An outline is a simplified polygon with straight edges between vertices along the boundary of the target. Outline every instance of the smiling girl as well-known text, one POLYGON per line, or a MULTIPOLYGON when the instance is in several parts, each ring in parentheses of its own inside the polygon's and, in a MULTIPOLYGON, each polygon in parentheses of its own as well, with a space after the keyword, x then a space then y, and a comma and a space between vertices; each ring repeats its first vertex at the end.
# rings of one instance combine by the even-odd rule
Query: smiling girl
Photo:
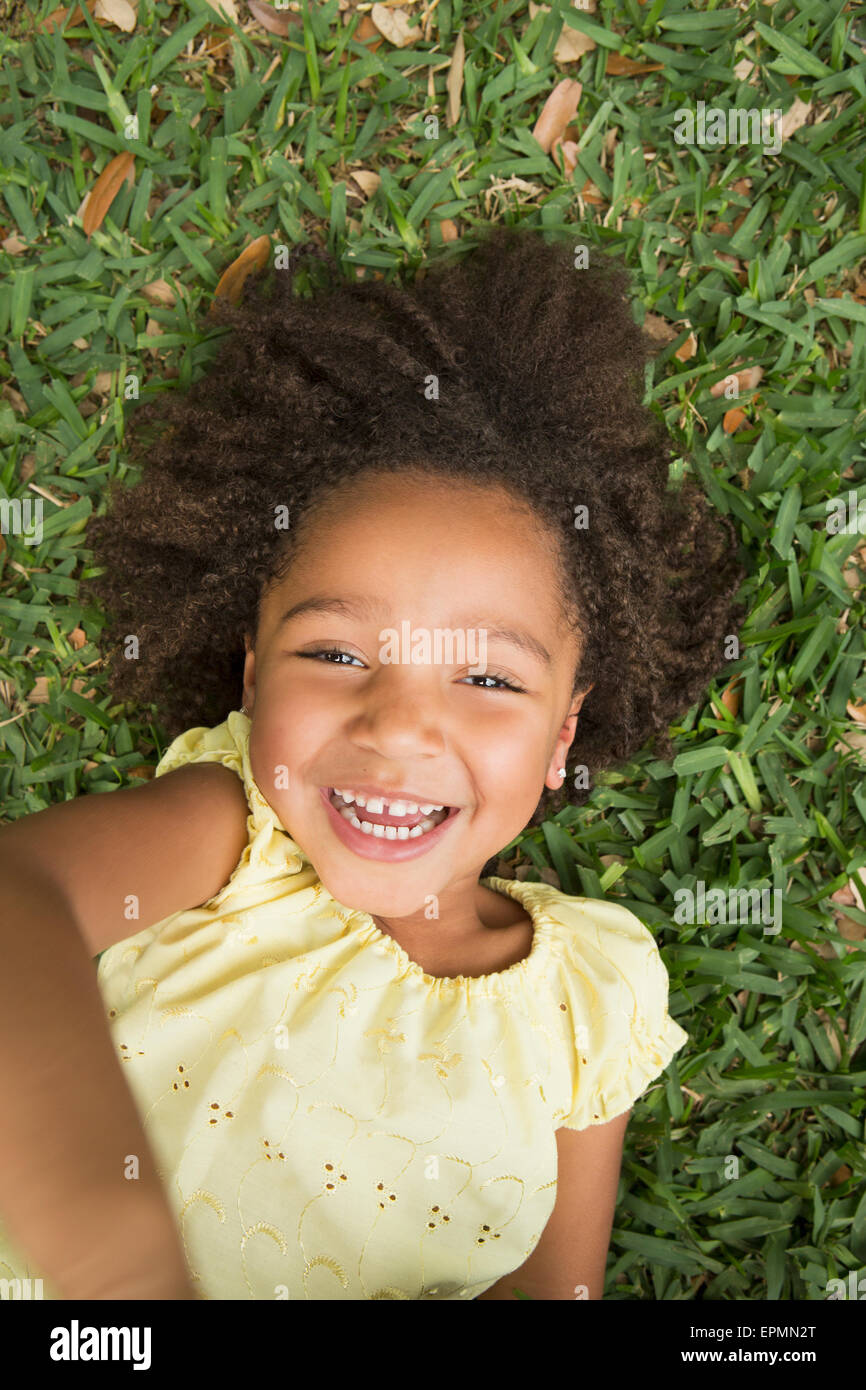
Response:
MULTIPOLYGON (((0 1085, 11 1119, 0 1145, 0 1208, 9 1225, 0 1270, 45 1274, 52 1296, 243 1299, 601 1298, 630 1107, 688 1039, 668 1012, 668 977, 651 932, 623 905, 489 872, 524 830, 585 799, 593 776, 626 760, 654 735, 658 756, 671 756, 667 725, 701 697, 745 611, 732 600, 743 573, 731 524, 712 513, 693 482, 670 488, 668 437, 639 400, 648 345, 630 316, 625 272, 604 262, 578 269, 571 246, 526 230, 495 229, 460 263, 438 263, 405 289, 375 281, 330 284, 307 300, 293 293, 291 272, 247 283, 242 304, 220 306, 231 331, 212 369, 188 391, 139 409, 135 451, 145 475, 132 489, 117 483, 89 535, 102 571, 89 582, 107 620, 113 694, 156 707, 172 739, 148 786, 50 807, 0 832, 0 872, 12 906, 5 930, 11 960, 0 1008, 8 1038, 40 1007, 42 1041, 0 1085), (99 1234, 85 1259, 82 1231, 99 1234)), ((576 864, 595 862, 576 836, 576 864)))

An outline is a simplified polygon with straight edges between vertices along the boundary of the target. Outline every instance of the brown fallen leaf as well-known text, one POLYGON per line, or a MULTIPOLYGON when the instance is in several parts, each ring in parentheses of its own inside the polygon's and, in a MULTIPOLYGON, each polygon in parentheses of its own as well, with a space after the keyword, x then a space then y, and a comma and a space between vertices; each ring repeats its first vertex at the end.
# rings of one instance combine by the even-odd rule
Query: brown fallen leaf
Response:
POLYGON ((680 361, 684 362, 695 356, 697 349, 697 340, 694 332, 690 332, 689 335, 675 352, 674 356, 680 361))
MULTIPOLYGON (((586 202, 594 205, 605 206, 606 200, 596 185, 587 179, 581 192, 580 197, 586 202)), ((575 160, 577 155, 577 147, 575 144, 574 149, 574 154, 575 160)))
POLYGON ((740 407, 728 410, 723 417, 723 429, 725 433, 731 434, 741 427, 743 423, 747 420, 746 413, 740 407))
MULTIPOLYGON (((739 713, 741 698, 739 688, 743 681, 742 675, 737 675, 731 679, 720 697, 721 702, 734 717, 739 713)), ((710 702, 718 717, 722 716, 714 700, 710 702)))
POLYGON ((446 125, 450 128, 454 126, 459 119, 464 72, 465 56, 465 46, 462 29, 456 39, 446 82, 448 97, 446 112, 446 125))
POLYGON ((111 24, 123 31, 131 33, 135 30, 137 21, 136 12, 128 0, 95 0, 93 15, 95 19, 111 24))
POLYGON ((827 1185, 831 1187, 836 1187, 842 1185, 850 1179, 852 1175, 852 1170, 846 1163, 835 1170, 831 1177, 827 1181, 827 1185))
POLYGON ((36 704, 47 703, 50 698, 49 685, 48 677, 40 676, 36 678, 32 688, 27 694, 27 701, 31 704, 36 704))
POLYGON ((175 303, 177 296, 174 287, 164 279, 159 279, 141 286, 141 294, 151 303, 172 307, 175 303))
MULTIPOLYGON (((553 53, 554 61, 559 63, 576 61, 597 47, 593 39, 564 22, 553 53)), ((531 21, 539 13, 550 13, 550 5, 539 5, 530 0, 528 8, 531 21)), ((574 8, 583 13, 594 13, 596 8, 595 0, 589 0, 584 4, 574 4, 574 8)))
MULTIPOLYGON (((565 176, 570 177, 576 168, 579 151, 577 142, 570 140, 565 140, 561 137, 557 137, 554 141, 551 148, 551 155, 557 164, 562 163, 562 168, 565 176)), ((587 180, 586 188, 592 187, 587 180)))
POLYGON ((240 21, 235 0, 204 0, 214 12, 214 13, 223 19, 227 18, 240 27, 240 21))
POLYGON ((659 63, 642 63, 615 53, 610 53, 607 58, 605 71, 607 75, 637 76, 663 70, 664 65, 659 63))
POLYGON ((247 0, 248 7, 253 16, 262 26, 268 32, 280 37, 287 37, 291 26, 295 24, 303 24, 302 16, 298 12, 282 10, 278 11, 264 0, 247 0))
POLYGON ((737 392, 755 389, 765 374, 760 366, 755 366, 728 373, 724 378, 710 387, 710 395, 715 398, 724 395, 730 381, 734 378, 737 384, 737 392))
POLYGON ((779 127, 782 144, 794 133, 806 124, 812 109, 811 103, 803 101, 797 96, 792 105, 782 116, 779 127))
POLYGON ((851 718, 861 725, 866 725, 866 702, 862 701, 849 701, 846 705, 846 709, 851 718))
POLYGON ((85 7, 90 14, 90 7, 79 3, 70 14, 69 7, 62 7, 55 10, 41 23, 43 29, 50 33, 61 27, 69 15, 70 19, 67 30, 85 23, 83 11, 85 7))
POLYGON ((100 227, 124 181, 134 184, 134 165, 135 157, 132 152, 124 151, 115 156, 108 164, 99 176, 93 188, 86 197, 82 215, 82 224, 85 235, 89 238, 93 231, 100 227))
POLYGON ((404 10, 390 7, 382 3, 374 3, 369 13, 375 27, 393 46, 401 49, 421 40, 424 35, 419 27, 411 27, 408 16, 404 10))
POLYGON ((555 140, 563 137, 566 128, 575 115, 582 91, 582 83, 565 77, 556 86, 546 100, 532 133, 544 151, 549 154, 555 140))
POLYGON ((647 311, 644 318, 643 328, 650 338, 661 346, 666 345, 675 339, 678 335, 676 330, 669 322, 657 315, 647 311))
POLYGON ((272 246, 270 236, 262 235, 248 245, 222 275, 214 291, 214 298, 208 312, 212 314, 218 297, 224 297, 233 303, 239 303, 244 282, 250 273, 259 269, 264 269, 270 258, 272 246))
MULTIPOLYGON (((365 11, 355 31, 355 41, 365 44, 371 52, 376 52, 382 45, 384 40, 370 17, 370 13, 365 11)), ((353 12, 347 8, 344 14, 344 18, 346 25, 351 22, 353 12)), ((363 87, 370 84, 372 78, 365 78, 358 85, 363 87)), ((345 49, 341 61, 346 61, 347 57, 345 49)))
MULTIPOLYGON (((349 176, 350 180, 356 184, 365 198, 368 199, 376 193, 381 183, 381 176, 371 170, 360 169, 352 170, 349 176)), ((353 191, 349 188, 349 192, 353 191)))

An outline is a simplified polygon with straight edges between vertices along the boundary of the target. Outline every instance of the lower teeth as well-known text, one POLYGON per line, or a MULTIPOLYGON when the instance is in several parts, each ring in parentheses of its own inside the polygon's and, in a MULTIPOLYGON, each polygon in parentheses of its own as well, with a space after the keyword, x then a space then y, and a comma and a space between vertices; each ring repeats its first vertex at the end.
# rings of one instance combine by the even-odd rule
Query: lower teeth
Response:
POLYGON ((447 818, 447 811, 443 814, 437 812, 437 816, 425 818, 415 827, 384 825, 360 820, 350 807, 336 805, 332 799, 332 804, 347 821, 357 829, 376 838, 384 838, 390 840, 405 840, 409 838, 419 838, 447 818))

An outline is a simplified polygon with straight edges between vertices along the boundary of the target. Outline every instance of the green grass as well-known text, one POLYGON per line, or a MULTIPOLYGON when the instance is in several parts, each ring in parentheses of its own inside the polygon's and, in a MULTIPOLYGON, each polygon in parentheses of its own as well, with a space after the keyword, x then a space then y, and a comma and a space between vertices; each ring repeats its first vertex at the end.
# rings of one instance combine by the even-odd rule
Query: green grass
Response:
POLYGON ((656 933, 671 979, 671 1011, 691 1040, 638 1103, 628 1129, 605 1297, 659 1300, 825 1300, 827 1280, 865 1267, 866 912, 830 900, 866 867, 864 739, 864 549, 862 534, 826 530, 827 499, 866 496, 864 385, 866 381, 866 23, 858 5, 816 0, 699 8, 677 0, 600 2, 593 16, 559 5, 530 19, 528 5, 439 1, 425 39, 371 51, 343 26, 335 1, 310 7, 285 39, 269 34, 240 3, 246 33, 225 27, 202 0, 172 5, 141 0, 133 34, 92 19, 46 33, 52 3, 29 5, 36 30, 17 16, 0 39, 0 242, 0 327, 0 498, 44 498, 43 543, 5 535, 0 552, 0 783, 6 821, 75 795, 128 785, 166 746, 155 712, 116 707, 104 691, 98 614, 77 601, 89 558, 85 531, 111 477, 124 476, 122 382, 135 373, 148 394, 169 374, 188 384, 210 353, 195 325, 225 268, 263 232, 282 244, 315 237, 368 274, 409 275, 442 245, 446 220, 464 236, 491 220, 579 230, 578 238, 624 257, 635 273, 635 311, 669 323, 646 389, 718 509, 733 517, 750 558, 749 623, 723 674, 676 728, 673 765, 645 753, 597 786, 591 801, 521 838, 510 863, 576 894, 621 900, 656 933), (681 146, 674 138, 675 112, 701 101, 723 108, 790 109, 796 98, 810 105, 808 120, 772 155, 760 145, 681 146), (722 889, 750 885, 782 891, 783 920, 777 936, 745 923, 675 924, 673 892, 698 880, 722 889), (548 95, 564 75, 583 83, 572 136, 581 140, 576 171, 565 174, 531 134, 548 95), (110 158, 134 152, 134 184, 122 186, 101 226, 86 237, 77 208, 110 158), (741 399, 747 423, 732 435, 722 425, 732 402, 709 392, 735 365, 763 367, 763 381, 741 399), (597 48, 565 67, 552 57, 563 24, 594 37, 597 48), (446 121, 448 66, 461 33, 466 50, 459 117, 446 121), (662 66, 645 77, 608 75, 611 54, 662 66), (175 306, 150 304, 142 289, 159 278, 177 287, 175 306), (362 198, 349 177, 360 168, 379 175, 379 189, 362 198), (736 675, 742 705, 729 714, 719 696, 736 675), (227 47, 209 58, 202 46, 216 35, 227 47), (439 116, 438 136, 424 134, 429 114, 439 116), (675 356, 693 331, 695 355, 675 356), (748 58, 754 85, 733 70, 748 58), (582 202, 587 181, 604 201, 582 202))

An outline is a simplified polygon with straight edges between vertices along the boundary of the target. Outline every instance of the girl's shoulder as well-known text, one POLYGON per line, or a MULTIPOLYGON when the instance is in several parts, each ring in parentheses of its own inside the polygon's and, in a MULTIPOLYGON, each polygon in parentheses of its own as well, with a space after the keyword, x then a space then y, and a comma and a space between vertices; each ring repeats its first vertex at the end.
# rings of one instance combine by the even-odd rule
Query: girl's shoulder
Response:
POLYGON ((612 1120, 626 1111, 688 1041, 688 1035, 669 1014, 669 977, 653 934, 632 910, 617 901, 571 896, 548 884, 521 885, 526 890, 523 899, 549 933, 549 953, 556 965, 550 979, 553 997, 550 1017, 558 1017, 566 1036, 566 1047, 571 1063, 572 1102, 558 1121, 562 1127, 580 1129, 612 1120))

